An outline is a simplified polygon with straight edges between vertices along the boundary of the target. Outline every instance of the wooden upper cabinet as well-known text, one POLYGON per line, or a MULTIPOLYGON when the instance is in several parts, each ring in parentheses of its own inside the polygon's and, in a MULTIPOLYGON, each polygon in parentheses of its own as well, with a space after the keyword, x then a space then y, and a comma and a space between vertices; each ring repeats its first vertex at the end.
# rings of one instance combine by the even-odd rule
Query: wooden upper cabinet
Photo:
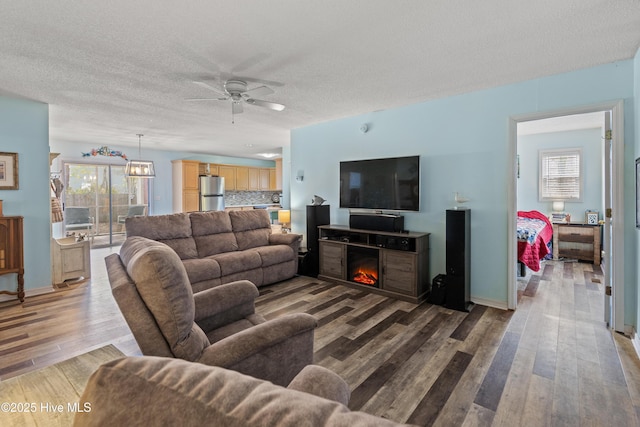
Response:
POLYGON ((248 172, 249 180, 249 190, 253 191, 258 190, 260 190, 260 170, 256 168, 249 168, 248 172))
POLYGON ((183 186, 183 190, 198 190, 199 184, 198 177, 199 179, 199 162, 195 161, 182 161, 183 186))
POLYGON ((236 183, 235 190, 249 190, 249 167, 236 167, 236 183))
POLYGON ((275 183, 275 189, 278 190, 282 190, 283 186, 282 180, 283 174, 283 170, 282 159, 276 159, 275 164, 276 164, 275 171, 276 176, 275 183))
POLYGON ((277 168, 265 168, 217 164, 198 163, 197 162, 195 182, 195 189, 198 189, 198 175, 205 175, 220 176, 225 178, 225 191, 272 191, 281 189, 281 185, 278 181, 278 175, 277 168))
POLYGON ((259 169, 259 190, 266 191, 270 190, 270 170, 266 168, 261 168, 263 169, 259 169))
POLYGON ((218 166, 219 172, 219 176, 224 177, 225 179, 225 191, 231 191, 236 190, 236 167, 232 166, 220 165, 218 166))
POLYGON ((269 190, 276 190, 278 189, 277 184, 276 169, 272 168, 269 171, 269 190))

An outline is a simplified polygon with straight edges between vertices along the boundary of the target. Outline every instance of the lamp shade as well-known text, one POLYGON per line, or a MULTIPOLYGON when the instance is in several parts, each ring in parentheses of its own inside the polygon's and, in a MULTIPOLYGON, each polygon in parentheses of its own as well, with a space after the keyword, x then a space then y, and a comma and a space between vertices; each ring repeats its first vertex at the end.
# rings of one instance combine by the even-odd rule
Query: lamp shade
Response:
POLYGON ((282 224, 288 224, 290 221, 290 210, 279 210, 278 213, 278 222, 280 222, 282 224))
POLYGON ((151 178, 155 177, 155 170, 153 161, 141 160, 131 160, 126 163, 125 169, 125 176, 132 177, 151 178))
POLYGON ((552 204, 552 210, 555 212, 563 212, 565 208, 565 205, 564 201, 554 201, 552 204))

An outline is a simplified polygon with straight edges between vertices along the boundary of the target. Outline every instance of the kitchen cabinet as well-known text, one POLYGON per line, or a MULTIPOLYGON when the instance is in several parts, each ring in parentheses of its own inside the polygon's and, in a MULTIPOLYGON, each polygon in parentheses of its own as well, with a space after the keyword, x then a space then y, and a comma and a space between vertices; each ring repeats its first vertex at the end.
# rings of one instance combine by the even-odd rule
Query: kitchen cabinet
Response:
POLYGON ((236 190, 236 167, 234 166, 222 165, 218 165, 219 175, 220 176, 225 178, 225 191, 232 191, 236 190))
POLYGON ((236 167, 236 181, 235 190, 241 191, 245 191, 249 190, 249 167, 236 167))
POLYGON ((172 163, 172 168, 173 186, 172 190, 173 200, 173 212, 187 212, 199 210, 199 184, 200 162, 188 160, 174 160, 172 163))

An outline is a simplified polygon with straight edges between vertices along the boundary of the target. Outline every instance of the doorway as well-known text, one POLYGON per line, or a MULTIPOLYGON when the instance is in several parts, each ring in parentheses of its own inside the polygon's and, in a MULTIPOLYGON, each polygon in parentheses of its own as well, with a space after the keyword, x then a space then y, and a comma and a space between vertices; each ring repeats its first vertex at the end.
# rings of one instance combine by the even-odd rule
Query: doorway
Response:
POLYGON ((567 110, 526 115, 511 118, 509 127, 510 153, 512 157, 512 179, 509 191, 509 249, 510 261, 508 267, 509 280, 508 305, 509 309, 517 309, 517 267, 516 213, 518 208, 518 158, 517 154, 518 137, 517 132, 519 124, 530 123, 540 120, 593 113, 600 113, 610 120, 612 133, 603 134, 602 155, 602 178, 603 188, 602 192, 603 220, 603 271, 605 275, 605 283, 610 295, 605 297, 605 311, 603 317, 609 326, 617 331, 624 332, 624 277, 623 262, 624 258, 623 223, 623 150, 624 146, 622 101, 610 103, 567 110), (606 214, 608 209, 612 209, 613 215, 606 214), (605 164, 610 167, 604 169, 605 164))
POLYGON ((129 214, 134 211, 142 215, 148 213, 149 199, 149 185, 148 180, 125 177, 124 165, 117 165, 97 163, 85 163, 63 162, 63 173, 65 189, 63 193, 64 233, 86 233, 92 248, 105 247, 121 245, 126 237, 124 226, 124 221, 129 214), (78 222, 80 226, 73 226, 74 221, 78 222), (73 218, 82 215, 81 219, 73 218))

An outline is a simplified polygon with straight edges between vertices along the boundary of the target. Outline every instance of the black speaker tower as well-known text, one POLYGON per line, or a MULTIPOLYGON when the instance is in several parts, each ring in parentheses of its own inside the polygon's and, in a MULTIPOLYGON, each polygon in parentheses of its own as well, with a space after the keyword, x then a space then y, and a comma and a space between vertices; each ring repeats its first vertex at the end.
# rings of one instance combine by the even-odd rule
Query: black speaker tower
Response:
POLYGON ((306 220, 307 228, 307 248, 308 252, 305 258, 305 262, 307 266, 305 270, 305 275, 317 277, 319 273, 319 234, 318 225, 330 225, 330 205, 307 205, 307 216, 306 220))
POLYGON ((470 299, 470 217, 471 213, 469 209, 451 209, 446 211, 446 294, 445 307, 461 311, 469 311, 470 299))

